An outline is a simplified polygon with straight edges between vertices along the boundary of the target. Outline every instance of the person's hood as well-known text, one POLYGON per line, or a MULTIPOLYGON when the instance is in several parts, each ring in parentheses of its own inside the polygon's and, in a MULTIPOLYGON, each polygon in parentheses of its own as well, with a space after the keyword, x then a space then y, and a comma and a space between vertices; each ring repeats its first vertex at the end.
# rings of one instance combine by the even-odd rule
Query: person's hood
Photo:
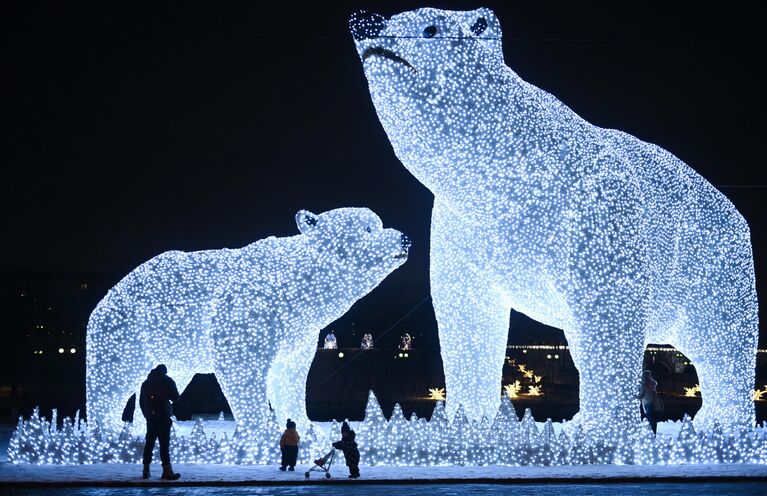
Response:
POLYGON ((155 368, 150 371, 147 377, 148 382, 149 381, 156 381, 161 380, 166 377, 168 375, 161 370, 157 368, 155 368))

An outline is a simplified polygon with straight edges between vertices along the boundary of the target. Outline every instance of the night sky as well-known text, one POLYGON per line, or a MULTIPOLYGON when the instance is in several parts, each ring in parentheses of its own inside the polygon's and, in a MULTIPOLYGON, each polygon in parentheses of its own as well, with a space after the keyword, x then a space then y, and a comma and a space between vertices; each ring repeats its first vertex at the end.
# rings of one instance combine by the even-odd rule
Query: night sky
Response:
MULTIPOLYGON (((402 230, 414 241, 409 261, 334 326, 342 345, 357 346, 360 331, 369 331, 391 344, 403 331, 415 334, 417 347, 438 351, 428 286, 429 225, 432 196, 398 161, 376 116, 347 25, 350 13, 361 8, 389 15, 427 5, 421 2, 320 2, 308 9, 298 3, 276 2, 266 9, 251 0, 240 5, 209 2, 206 6, 124 5, 19 2, 2 8, 4 39, 2 164, 0 170, 0 271, 78 271, 121 276, 161 251, 240 247, 265 237, 295 235, 294 213, 303 208, 318 212, 342 206, 368 206, 389 226, 402 230)), ((764 295, 767 275, 766 212, 761 208, 767 187, 764 159, 765 80, 761 75, 765 56, 764 17, 744 2, 634 2, 617 6, 618 2, 430 2, 428 6, 465 10, 486 6, 496 11, 504 31, 504 51, 507 64, 525 80, 548 91, 596 126, 620 129, 670 150, 728 195, 751 225, 759 295, 764 295)), ((559 341, 563 335, 513 314, 511 342, 559 341)))

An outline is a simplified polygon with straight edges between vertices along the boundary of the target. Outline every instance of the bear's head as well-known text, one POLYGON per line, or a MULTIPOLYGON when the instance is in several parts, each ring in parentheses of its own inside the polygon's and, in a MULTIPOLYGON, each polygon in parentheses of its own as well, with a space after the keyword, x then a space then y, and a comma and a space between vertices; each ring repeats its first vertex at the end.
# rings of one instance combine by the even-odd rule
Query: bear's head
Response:
POLYGON ((344 283, 353 295, 360 297, 369 292, 394 270, 404 264, 407 259, 410 242, 404 234, 391 228, 384 228, 378 216, 367 208, 339 208, 316 215, 303 209, 296 214, 296 223, 301 233, 306 236, 309 244, 313 251, 316 265, 333 272, 333 277, 344 283))
POLYGON ((424 8, 399 14, 387 19, 380 15, 363 12, 352 14, 350 27, 368 82, 371 95, 379 117, 400 160, 428 187, 427 169, 455 159, 451 154, 461 153, 475 145, 477 136, 493 125, 503 83, 509 72, 503 61, 500 24, 494 13, 486 8, 463 12, 424 8))

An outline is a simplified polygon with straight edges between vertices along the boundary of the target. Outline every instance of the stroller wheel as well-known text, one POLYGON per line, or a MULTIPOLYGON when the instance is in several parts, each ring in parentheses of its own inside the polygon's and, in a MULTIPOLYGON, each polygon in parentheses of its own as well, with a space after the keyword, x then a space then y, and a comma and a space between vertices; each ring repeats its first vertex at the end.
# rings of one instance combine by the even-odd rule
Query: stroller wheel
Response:
POLYGON ((308 472, 305 472, 305 477, 308 479, 310 476, 310 472, 306 471, 308 472))
POLYGON ((326 473, 325 476, 328 480, 329 479, 331 478, 331 474, 330 473, 326 473))

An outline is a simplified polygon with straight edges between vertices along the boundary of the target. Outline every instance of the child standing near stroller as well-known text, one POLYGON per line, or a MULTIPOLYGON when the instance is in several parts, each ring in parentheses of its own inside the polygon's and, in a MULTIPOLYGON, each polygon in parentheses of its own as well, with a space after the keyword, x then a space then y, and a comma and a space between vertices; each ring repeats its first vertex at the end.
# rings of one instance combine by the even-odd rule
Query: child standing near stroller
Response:
POLYGON ((290 419, 287 420, 286 429, 280 439, 280 445, 282 456, 280 470, 285 471, 287 466, 289 471, 294 471, 297 460, 298 448, 300 437, 296 429, 296 424, 290 419))
POLYGON ((344 421, 341 427, 341 431, 342 439, 332 444, 332 446, 343 451, 350 473, 349 478, 360 478, 359 465, 360 454, 355 439, 355 432, 350 427, 346 421, 344 421))

